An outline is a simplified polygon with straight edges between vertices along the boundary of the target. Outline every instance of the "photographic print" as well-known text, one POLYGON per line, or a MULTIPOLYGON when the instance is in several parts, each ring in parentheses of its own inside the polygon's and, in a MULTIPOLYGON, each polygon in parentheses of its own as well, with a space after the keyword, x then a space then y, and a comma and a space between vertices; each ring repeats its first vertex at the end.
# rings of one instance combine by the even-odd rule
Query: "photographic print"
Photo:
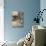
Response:
POLYGON ((12 19, 11 24, 12 22, 12 27, 23 27, 24 25, 24 13, 19 11, 12 11, 12 19))

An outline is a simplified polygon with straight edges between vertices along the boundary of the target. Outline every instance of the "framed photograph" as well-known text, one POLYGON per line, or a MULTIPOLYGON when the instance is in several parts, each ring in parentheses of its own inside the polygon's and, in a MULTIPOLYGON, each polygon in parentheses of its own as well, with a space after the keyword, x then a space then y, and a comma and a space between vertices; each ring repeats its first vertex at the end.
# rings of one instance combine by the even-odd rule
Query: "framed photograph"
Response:
POLYGON ((23 27, 24 25, 24 13, 19 11, 12 11, 12 20, 11 24, 12 22, 12 27, 23 27))

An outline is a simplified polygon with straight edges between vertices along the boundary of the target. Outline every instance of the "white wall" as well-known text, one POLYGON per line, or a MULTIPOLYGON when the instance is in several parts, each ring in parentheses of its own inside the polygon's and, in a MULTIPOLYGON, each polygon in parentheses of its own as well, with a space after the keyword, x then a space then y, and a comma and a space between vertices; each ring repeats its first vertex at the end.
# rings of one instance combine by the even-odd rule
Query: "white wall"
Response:
MULTIPOLYGON (((40 7, 41 11, 44 9, 46 9, 46 0, 40 0, 40 7)), ((41 20, 40 23, 41 25, 46 26, 46 11, 44 11, 43 14, 43 21, 44 19, 43 23, 41 20)))
POLYGON ((3 6, 4 6, 3 0, 0 0, 0 42, 3 42, 4 40, 4 10, 3 6))

